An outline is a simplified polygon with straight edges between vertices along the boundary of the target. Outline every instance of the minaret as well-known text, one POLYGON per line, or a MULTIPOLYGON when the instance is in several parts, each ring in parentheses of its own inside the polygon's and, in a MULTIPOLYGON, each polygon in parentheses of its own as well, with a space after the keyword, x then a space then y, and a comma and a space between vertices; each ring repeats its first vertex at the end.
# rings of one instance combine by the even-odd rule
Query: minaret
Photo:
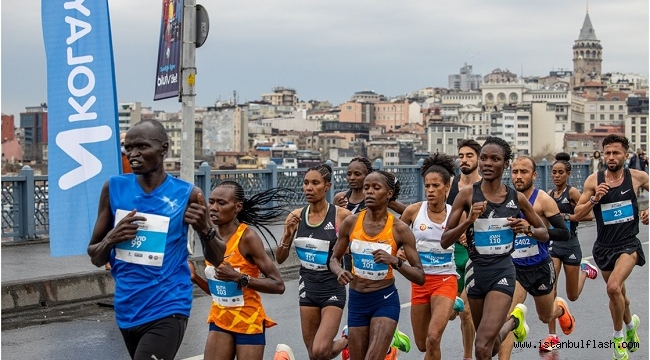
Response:
POLYGON ((600 81, 601 75, 602 53, 602 46, 597 38, 589 16, 587 7, 586 15, 578 38, 573 47, 573 61, 574 65, 573 82, 574 87, 590 81, 600 81))

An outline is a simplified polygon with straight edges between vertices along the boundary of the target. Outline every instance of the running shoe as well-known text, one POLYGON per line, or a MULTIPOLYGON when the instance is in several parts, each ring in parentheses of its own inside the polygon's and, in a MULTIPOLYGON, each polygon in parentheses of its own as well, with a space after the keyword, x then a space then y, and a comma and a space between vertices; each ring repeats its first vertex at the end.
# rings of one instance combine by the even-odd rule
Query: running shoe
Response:
POLYGON ((540 352, 547 351, 551 351, 559 349, 559 345, 560 341, 558 336, 554 334, 550 334, 544 339, 539 348, 540 352))
POLYGON ((555 303, 563 310, 563 314, 558 317, 559 324, 563 331, 566 336, 572 333, 574 329, 575 319, 571 314, 568 309, 568 305, 564 299, 560 297, 556 297, 555 303))
POLYGON ((393 340, 392 347, 394 347, 403 352, 409 353, 411 346, 411 344, 409 336, 402 332, 397 328, 395 329, 393 340))
POLYGON ((273 360, 295 360, 295 358, 291 348, 288 345, 284 344, 278 344, 276 347, 276 351, 273 360))
POLYGON ((396 360, 398 359, 397 354, 398 356, 398 351, 395 347, 391 346, 387 354, 384 359, 385 360, 396 360))
POLYGON ((587 277, 591 279, 596 279, 598 275, 598 269, 587 260, 585 259, 584 258, 581 262, 580 266, 581 270, 587 273, 587 277))
POLYGON ((521 342, 525 341, 529 328, 525 320, 527 312, 527 307, 523 304, 517 304, 510 316, 518 320, 517 326, 512 331, 517 342, 521 342))
POLYGON ((456 297, 456 298, 453 305, 453 310, 457 312, 463 312, 465 308, 464 303, 464 302, 460 297, 456 297))
MULTIPOLYGON (((349 348, 346 344, 346 347, 342 349, 341 354, 342 360, 349 360, 349 348)), ((348 327, 349 326, 345 325, 342 331, 341 336, 343 338, 348 338, 348 327)))
POLYGON ((614 347, 613 352, 613 360, 628 360, 629 358, 626 347, 625 340, 622 336, 618 338, 613 338, 614 347))
POLYGON ((341 336, 347 338, 348 338, 348 327, 349 326, 345 325, 342 331, 341 336))
POLYGON ((626 334, 625 341, 627 342, 629 351, 634 352, 638 350, 640 340, 637 334, 637 329, 640 323, 639 317, 635 313, 632 317, 633 329, 626 330, 626 334))

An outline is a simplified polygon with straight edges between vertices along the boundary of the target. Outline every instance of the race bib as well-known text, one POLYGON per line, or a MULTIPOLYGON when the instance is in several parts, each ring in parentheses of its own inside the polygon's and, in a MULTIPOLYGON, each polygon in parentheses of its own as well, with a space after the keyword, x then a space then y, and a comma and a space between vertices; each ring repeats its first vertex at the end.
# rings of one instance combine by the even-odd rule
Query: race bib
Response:
POLYGON ((327 261, 330 243, 327 241, 313 238, 299 237, 294 240, 297 254, 303 267, 310 270, 323 271, 328 270, 327 261))
POLYGON ((510 255, 514 258, 525 258, 540 254, 539 253, 539 249, 537 241, 535 239, 524 234, 519 234, 515 237, 514 244, 514 252, 510 255))
POLYGON ((601 209, 604 225, 609 225, 619 223, 629 222, 634 220, 634 213, 632 205, 631 200, 625 200, 620 202, 601 204, 601 209))
POLYGON ((421 260, 422 265, 425 272, 433 270, 452 268, 453 262, 453 246, 448 249, 443 249, 439 242, 425 241, 421 240, 416 242, 416 248, 421 260))
POLYGON ((238 282, 216 280, 216 270, 214 266, 206 266, 205 270, 206 278, 208 282, 208 285, 213 302, 222 307, 239 307, 244 306, 244 301, 243 290, 238 288, 238 282))
MULTIPOLYGON (((146 218, 146 221, 140 223, 135 238, 119 243, 115 247, 116 259, 135 264, 162 267, 170 218, 165 216, 142 213, 137 212, 135 216, 142 216, 146 218)), ((115 216, 115 225, 131 211, 117 209, 115 216)))
POLYGON ((477 219, 474 223, 474 245, 478 253, 483 255, 494 254, 507 254, 512 248, 514 237, 514 233, 508 224, 507 218, 491 218, 489 219, 477 219))
POLYGON ((376 243, 353 239, 350 245, 350 249, 352 256, 354 274, 362 278, 372 280, 380 280, 385 279, 388 274, 388 265, 381 263, 375 263, 373 253, 376 250, 383 250, 390 254, 392 249, 390 244, 376 243))

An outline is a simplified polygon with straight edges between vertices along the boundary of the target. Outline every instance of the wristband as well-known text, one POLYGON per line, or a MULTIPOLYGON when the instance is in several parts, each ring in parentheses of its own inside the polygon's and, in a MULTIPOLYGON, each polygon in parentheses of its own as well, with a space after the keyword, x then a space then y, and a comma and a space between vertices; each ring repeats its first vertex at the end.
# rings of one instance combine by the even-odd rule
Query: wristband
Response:
POLYGON ((590 203, 594 205, 599 204, 597 203, 599 202, 594 200, 595 196, 591 196, 589 199, 589 201, 592 202, 590 203))
POLYGON ((395 265, 391 264, 391 267, 396 270, 399 270, 403 264, 403 262, 398 256, 397 258, 397 265, 395 265))

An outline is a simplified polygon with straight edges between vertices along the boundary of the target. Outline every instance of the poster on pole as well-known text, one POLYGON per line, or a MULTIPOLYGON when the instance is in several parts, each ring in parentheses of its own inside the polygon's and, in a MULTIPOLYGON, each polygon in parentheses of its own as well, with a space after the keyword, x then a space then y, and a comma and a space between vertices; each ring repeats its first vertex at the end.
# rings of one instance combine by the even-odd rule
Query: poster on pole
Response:
POLYGON ((181 60, 182 36, 183 0, 162 0, 163 6, 161 21, 161 28, 159 42, 158 57, 156 75, 156 82, 154 96, 154 100, 158 100, 179 96, 181 73, 181 60))
POLYGON ((96 220, 100 194, 104 183, 113 175, 119 174, 121 163, 113 55, 108 0, 86 1, 54 0, 41 0, 42 24, 47 66, 48 141, 48 182, 50 250, 52 256, 62 256, 86 254, 92 231, 96 220))

